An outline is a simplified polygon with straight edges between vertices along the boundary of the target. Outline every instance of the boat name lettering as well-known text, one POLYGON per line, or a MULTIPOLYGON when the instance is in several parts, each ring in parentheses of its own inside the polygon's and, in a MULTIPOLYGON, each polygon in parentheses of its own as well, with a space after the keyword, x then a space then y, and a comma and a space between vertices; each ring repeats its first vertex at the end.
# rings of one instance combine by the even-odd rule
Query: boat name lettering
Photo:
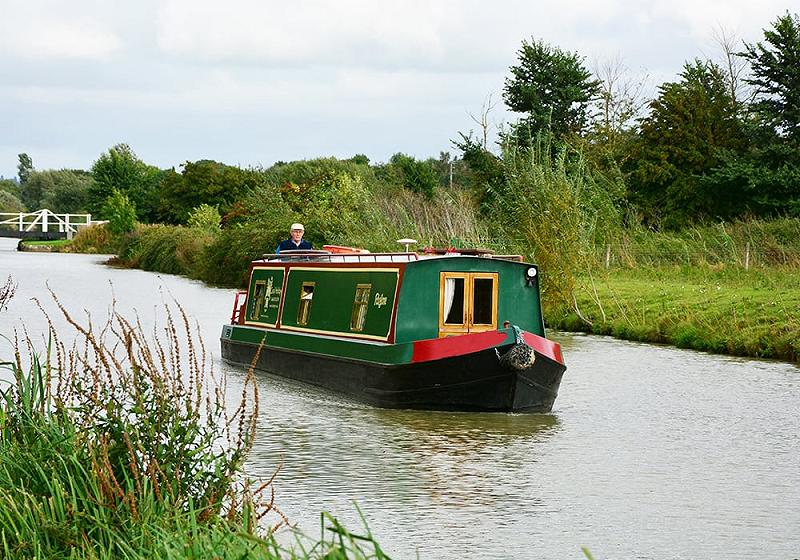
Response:
POLYGON ((374 300, 374 306, 380 308, 385 305, 386 305, 388 300, 387 296, 380 293, 381 292, 376 292, 374 300))

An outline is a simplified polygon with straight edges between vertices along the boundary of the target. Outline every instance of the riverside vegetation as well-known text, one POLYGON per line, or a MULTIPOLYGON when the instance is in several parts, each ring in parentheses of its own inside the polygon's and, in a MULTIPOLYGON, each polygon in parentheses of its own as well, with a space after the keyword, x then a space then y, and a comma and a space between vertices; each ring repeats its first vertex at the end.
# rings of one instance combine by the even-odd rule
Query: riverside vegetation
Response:
MULTIPOLYGON (((274 503, 271 480, 260 483, 246 479, 241 467, 252 443, 258 411, 258 394, 251 374, 245 379, 238 407, 230 413, 225 406, 225 378, 215 376, 207 365, 204 348, 180 307, 165 310, 165 336, 148 339, 140 325, 113 312, 107 324, 98 330, 90 322, 80 323, 53 298, 66 321, 75 329, 76 341, 68 348, 50 323, 50 342, 43 354, 37 354, 30 338, 4 340, 11 345, 12 360, 1 364, 12 376, 0 393, 0 554, 2 558, 183 559, 228 558, 387 558, 370 535, 351 534, 331 516, 322 515, 322 536, 317 540, 298 534, 294 545, 279 544, 272 531, 288 522, 274 503)), ((15 292, 10 278, 0 288, 0 312, 15 292)))
POLYGON ((82 230, 67 250, 116 253, 115 264, 186 276, 219 286, 242 287, 249 262, 272 249, 286 236, 285 224, 304 220, 308 237, 318 247, 323 243, 354 245, 376 250, 395 250, 397 239, 414 234, 425 246, 484 246, 501 253, 521 254, 542 266, 546 324, 552 328, 606 334, 625 339, 663 343, 712 352, 798 361, 800 346, 800 220, 790 217, 770 220, 752 218, 667 232, 627 223, 619 210, 619 188, 597 179, 579 152, 555 152, 549 144, 507 152, 502 160, 504 180, 482 204, 490 206, 488 213, 469 191, 438 189, 428 196, 401 187, 380 185, 363 168, 354 172, 352 161, 323 160, 283 164, 279 181, 259 187, 238 203, 236 215, 229 215, 223 228, 218 210, 207 205, 196 208, 185 226, 135 224, 128 233, 114 234, 106 226, 82 230))

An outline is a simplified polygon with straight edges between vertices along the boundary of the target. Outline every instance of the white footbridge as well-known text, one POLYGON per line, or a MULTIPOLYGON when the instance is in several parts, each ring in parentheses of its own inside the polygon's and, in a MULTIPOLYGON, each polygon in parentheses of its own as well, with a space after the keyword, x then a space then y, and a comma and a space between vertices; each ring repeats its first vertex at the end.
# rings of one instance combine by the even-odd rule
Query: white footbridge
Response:
POLYGON ((29 213, 0 213, 0 237, 35 238, 43 238, 52 239, 61 238, 72 239, 79 228, 97 224, 105 223, 105 221, 93 221, 90 214, 56 214, 47 209, 44 209, 29 213))

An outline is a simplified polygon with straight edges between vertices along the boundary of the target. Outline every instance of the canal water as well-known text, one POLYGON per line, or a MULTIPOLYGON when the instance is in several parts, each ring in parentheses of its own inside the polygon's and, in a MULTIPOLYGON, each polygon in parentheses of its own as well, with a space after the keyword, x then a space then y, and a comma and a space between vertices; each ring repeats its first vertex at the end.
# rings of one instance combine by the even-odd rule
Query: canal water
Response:
MULTIPOLYGON (((359 508, 383 548, 396 559, 584 558, 581 547, 587 547, 597 559, 800 559, 800 369, 791 364, 725 357, 591 336, 558 334, 568 366, 552 415, 461 414, 379 410, 354 404, 322 392, 264 375, 259 376, 261 403, 257 440, 246 468, 251 476, 269 478, 282 461, 276 481, 276 502, 293 523, 312 536, 319 532, 321 510, 332 512, 353 531, 363 531, 359 508)), ((164 301, 178 300, 198 324, 217 367, 229 374, 229 390, 240 386, 244 371, 220 363, 218 338, 221 325, 230 316, 234 290, 215 289, 179 277, 105 267, 99 256, 17 253, 15 240, 0 239, 0 283, 11 273, 19 288, 9 309, 0 315, 0 334, 8 335, 21 325, 44 344, 45 322, 30 300, 39 297, 61 331, 63 323, 47 293, 48 284, 69 310, 80 317, 88 311, 96 322, 105 317, 113 298, 124 315, 136 313, 148 328, 158 315, 156 308, 164 301)), ((8 345, 0 341, 0 359, 8 357, 8 345)))

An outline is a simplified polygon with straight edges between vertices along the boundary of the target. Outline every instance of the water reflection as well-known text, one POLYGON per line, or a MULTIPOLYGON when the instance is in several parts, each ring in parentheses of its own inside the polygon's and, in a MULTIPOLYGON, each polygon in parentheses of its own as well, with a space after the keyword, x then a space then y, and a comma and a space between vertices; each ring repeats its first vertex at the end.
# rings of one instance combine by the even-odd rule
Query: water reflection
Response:
POLYGON ((395 550, 425 549, 437 533, 471 531, 473 539, 491 539, 491 532, 516 525, 507 515, 498 512, 514 510, 514 516, 543 515, 548 505, 541 498, 540 482, 532 469, 549 440, 560 430, 559 416, 455 413, 379 409, 363 406, 306 385, 259 373, 258 377, 262 403, 259 431, 247 469, 254 475, 269 476, 283 454, 284 466, 276 483, 281 504, 288 507, 290 518, 312 532, 318 511, 331 511, 358 526, 352 503, 357 501, 386 547, 398 539, 395 550), (393 523, 414 527, 416 537, 409 542, 388 527, 393 523))

